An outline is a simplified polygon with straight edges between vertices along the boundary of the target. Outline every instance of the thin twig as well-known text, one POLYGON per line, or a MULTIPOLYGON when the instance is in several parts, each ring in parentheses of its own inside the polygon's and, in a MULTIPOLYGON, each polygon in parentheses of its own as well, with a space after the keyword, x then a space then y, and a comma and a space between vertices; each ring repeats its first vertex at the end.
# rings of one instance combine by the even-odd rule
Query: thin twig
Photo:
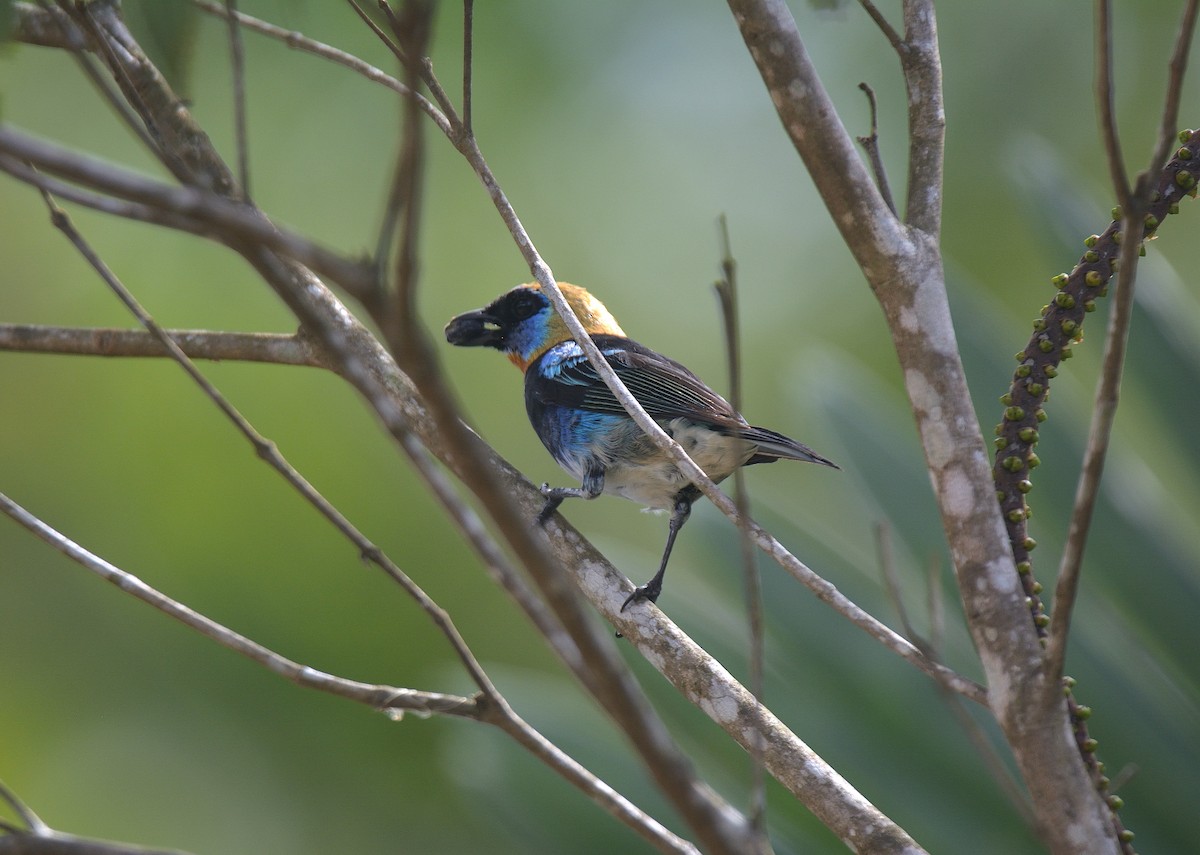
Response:
POLYGON ((59 552, 128 593, 227 648, 243 655, 296 684, 354 700, 383 711, 410 712, 420 715, 441 714, 467 718, 480 718, 480 709, 477 699, 389 686, 363 683, 335 676, 295 662, 180 603, 131 574, 95 555, 45 523, 0 492, 0 510, 59 552))
MULTIPOLYGON (((148 331, 111 328, 81 328, 0 323, 0 351, 120 357, 161 357, 170 355, 160 339, 148 331)), ((240 361, 329 368, 328 364, 304 336, 294 334, 217 332, 197 330, 165 330, 183 352, 192 359, 240 361)))
POLYGON ((1149 166, 1139 177, 1139 190, 1141 184, 1155 180, 1165 164, 1179 132, 1178 116, 1184 81, 1198 14, 1200 10, 1200 0, 1188 0, 1180 22, 1172 55, 1168 64, 1168 82, 1160 124, 1159 138, 1149 166))
MULTIPOLYGON (((238 11, 236 18, 242 27, 284 43, 289 47, 327 60, 351 70, 372 82, 382 85, 416 101, 426 113, 445 134, 450 135, 450 129, 445 115, 431 102, 419 93, 412 91, 397 79, 357 57, 344 51, 308 37, 296 31, 286 29, 238 11)), ((227 17, 227 11, 219 0, 189 0, 193 5, 209 14, 220 17, 227 17)))
POLYGON ((1118 128, 1116 124, 1114 105, 1115 96, 1113 80, 1111 0, 1095 0, 1095 96, 1101 133, 1105 147, 1110 178, 1118 203, 1126 211, 1132 204, 1130 184, 1122 155, 1118 128))
POLYGON ((473 47, 474 25, 474 0, 463 0, 463 70, 462 74, 463 82, 462 117, 463 132, 468 136, 473 136, 473 111, 472 107, 473 93, 473 47))
POLYGON ((880 568, 888 595, 896 611, 906 638, 928 655, 933 648, 915 629, 910 620, 902 594, 902 589, 897 571, 891 537, 891 525, 885 520, 881 520, 874 525, 877 552, 880 568))
MULTIPOLYGON (((356 0, 346 0, 360 19, 381 41, 401 64, 406 61, 402 50, 365 11, 356 0)), ((379 5, 390 14, 390 9, 383 0, 379 0, 379 5)))
POLYGON ((896 216, 897 211, 880 153, 878 141, 876 96, 874 90, 865 82, 860 82, 859 87, 867 96, 870 109, 870 130, 868 135, 856 137, 857 141, 862 145, 868 156, 881 195, 889 210, 896 216))
POLYGON ((877 8, 871 0, 860 0, 860 4, 884 35, 895 50, 902 56, 906 48, 904 40, 877 8))
POLYGON ((244 49, 237 11, 237 0, 225 0, 227 27, 230 45, 234 100, 235 128, 239 181, 242 199, 247 202, 251 200, 245 83, 245 66, 244 49))
MULTIPOLYGON (((1142 242, 1134 238, 1146 230, 1145 212, 1176 135, 1180 95, 1197 14, 1198 0, 1190 0, 1183 13, 1169 66, 1168 85, 1160 127, 1160 137, 1146 169, 1139 176, 1134 191, 1130 192, 1124 167, 1120 160, 1120 148, 1112 113, 1111 57, 1098 58, 1097 97, 1102 109, 1108 108, 1101 123, 1115 193, 1126 195, 1122 207, 1122 241, 1115 296, 1106 331, 1101 371, 1094 396, 1093 413, 1055 589, 1054 607, 1048 632, 1046 669, 1056 683, 1063 674, 1070 622, 1082 568, 1083 556, 1098 494, 1118 403, 1132 313, 1136 274, 1142 242)), ((1097 0, 1098 29, 1111 27, 1107 0, 1097 0)), ((1097 33, 1098 46, 1111 43, 1111 33, 1097 33)))
POLYGON ((64 0, 60 0, 57 7, 51 6, 48 0, 38 0, 42 9, 62 32, 64 45, 69 51, 85 75, 122 122, 149 151, 157 152, 157 145, 130 107, 102 74, 95 61, 84 52, 89 43, 83 29, 77 26, 70 18, 69 7, 64 0))
POLYGON ((28 830, 34 833, 42 833, 49 830, 49 826, 2 781, 0 781, 0 799, 7 803, 25 825, 28 830))
MULTIPOLYGON (((742 406, 742 381, 740 335, 736 275, 736 261, 732 253, 726 217, 723 213, 718 220, 718 233, 721 249, 721 278, 714 284, 722 313, 730 386, 730 402, 734 411, 740 413, 742 406)), ((749 648, 750 690, 758 703, 765 704, 764 660, 764 623, 761 582, 753 542, 742 524, 739 528, 739 544, 749 631, 749 648)), ((751 784, 749 817, 764 850, 769 847, 766 828, 767 799, 761 746, 751 751, 751 784)), ((743 471, 740 467, 734 470, 734 503, 742 520, 749 518, 749 497, 743 471)))
MULTIPOLYGON (((237 244, 249 240, 268 246, 319 271, 353 294, 366 294, 374 282, 373 271, 369 264, 349 260, 308 240, 275 225, 260 211, 209 191, 189 186, 175 187, 73 152, 6 127, 0 127, 0 151, 17 161, 27 161, 39 169, 144 206, 126 210, 130 216, 146 215, 146 207, 162 213, 160 217, 148 221, 237 244)), ((40 180, 27 168, 9 161, 0 163, 0 168, 25 182, 60 195, 48 180, 40 180)))
MULTIPOLYGON (((424 143, 423 123, 416 105, 408 101, 402 115, 402 144, 399 152, 392 194, 398 205, 397 234, 393 237, 398 246, 394 275, 395 293, 386 316, 377 316, 390 348, 404 369, 410 370, 411 362, 422 349, 418 341, 424 334, 416 309, 418 274, 419 231, 423 209, 424 143)), ((427 54, 434 8, 430 3, 407 2, 402 24, 394 21, 394 34, 407 58, 405 65, 405 83, 413 90, 421 80, 423 69, 421 59, 427 54)))

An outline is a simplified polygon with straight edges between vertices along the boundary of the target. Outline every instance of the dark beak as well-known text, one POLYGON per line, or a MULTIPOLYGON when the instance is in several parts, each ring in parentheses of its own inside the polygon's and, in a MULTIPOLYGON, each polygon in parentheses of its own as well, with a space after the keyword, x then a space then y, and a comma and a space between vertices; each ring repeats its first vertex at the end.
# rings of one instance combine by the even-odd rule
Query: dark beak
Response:
POLYGON ((459 346, 483 346, 500 347, 504 340, 503 328, 497 321, 483 310, 477 310, 453 317, 445 328, 446 339, 451 344, 459 346))

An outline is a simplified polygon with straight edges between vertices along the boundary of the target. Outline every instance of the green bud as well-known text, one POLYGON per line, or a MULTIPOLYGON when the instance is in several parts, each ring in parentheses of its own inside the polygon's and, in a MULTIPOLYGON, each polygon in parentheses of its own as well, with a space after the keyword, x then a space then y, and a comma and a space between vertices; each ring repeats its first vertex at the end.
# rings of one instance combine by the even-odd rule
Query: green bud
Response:
POLYGON ((1078 323, 1070 319, 1063 319, 1060 323, 1060 328, 1065 335, 1070 336, 1074 334, 1078 327, 1078 323))
POLYGON ((1034 619, 1035 624, 1039 627, 1044 628, 1048 626, 1051 620, 1049 616, 1043 613, 1037 615, 1034 619))
POLYGON ((1109 795, 1106 800, 1108 805, 1113 811, 1117 811, 1122 808, 1124 803, 1121 797, 1114 795, 1109 795))
POLYGON ((1024 467, 1025 463, 1019 456, 1010 456, 1003 459, 1001 465, 1005 470, 1015 473, 1021 471, 1024 467))
POLYGON ((1039 383, 1029 382, 1026 387, 1029 394, 1035 397, 1040 397, 1044 389, 1043 385, 1039 383))
POLYGON ((1118 245, 1122 243, 1123 237, 1122 232, 1119 230, 1113 232, 1112 237, 1113 242, 1118 245))
POLYGON ((1105 279, 1099 271, 1093 269, 1087 272, 1084 277, 1085 284, 1091 287, 1097 287, 1104 284, 1105 279))
POLYGON ((1067 284, 1069 277, 1067 273, 1061 273, 1051 278, 1051 284, 1058 288, 1060 288, 1067 284))
POLYGON ((997 490, 995 493, 998 502, 1001 503, 1005 502, 1006 495, 1003 491, 997 490))
POLYGON ((1193 131, 1189 129, 1184 129, 1179 132, 1177 137, 1180 143, 1184 144, 1188 143, 1193 133, 1193 131))
POLYGON ((993 441, 994 446, 998 451, 1004 448, 1008 443, 1006 438, 1002 436, 997 436, 993 441))
POLYGON ((1096 309, 1096 305, 1095 300, 1089 299, 1084 302, 1084 308, 1085 312, 1094 312, 1096 309))
POLYGON ((1045 410, 1040 407, 1035 413, 1035 417, 1038 422, 1044 422, 1048 417, 1048 416, 1045 410))
POLYGON ((1007 392, 1000 396, 999 401, 1006 406, 1011 406, 1013 402, 1012 396, 1010 392, 1007 392))
POLYGON ((1064 360, 1071 358, 1073 355, 1073 350, 1069 347, 1064 347, 1061 352, 1061 359, 1064 360))
POLYGON ((1019 574, 1026 575, 1032 572, 1031 562, 1027 561, 1022 561, 1017 564, 1017 570, 1019 574))
POLYGON ((1097 782, 1097 788, 1101 791, 1107 790, 1111 783, 1111 781, 1107 776, 1101 775, 1097 782))
POLYGON ((1024 409, 1018 406, 1008 406, 1004 412, 1004 418, 1009 421, 1020 421, 1025 417, 1025 413, 1024 409))
POLYGON ((1119 206, 1115 206, 1110 210, 1111 219, 1116 220, 1120 220, 1122 216, 1122 211, 1119 206))
POLYGON ((1147 230, 1153 230, 1157 228, 1159 224, 1159 220, 1153 214, 1147 213, 1144 220, 1144 225, 1147 230))
POLYGON ((1035 453, 1031 452, 1027 458, 1027 462, 1030 468, 1036 468, 1040 463, 1040 457, 1035 453))
POLYGON ((1082 750, 1089 753, 1095 752, 1098 747, 1098 741, 1093 738, 1087 738, 1081 745, 1082 750))
POLYGON ((1038 431, 1031 427, 1023 427, 1018 434, 1022 441, 1030 444, 1038 442, 1038 431))
POLYGON ((1139 257, 1146 257, 1146 248, 1144 242, 1139 248, 1139 257))
POLYGON ((1085 720, 1091 717, 1092 713, 1092 709, 1088 706, 1080 705, 1076 708, 1075 715, 1081 720, 1085 720))
POLYGON ((1193 155, 1192 151, 1185 146, 1177 150, 1175 157, 1181 160, 1190 160, 1193 155))
POLYGON ((1031 589, 1034 594, 1040 594, 1043 590, 1043 585, 1039 582, 1036 581, 1032 583, 1031 589))
POLYGON ((1032 490, 1033 486, 1032 482, 1028 479, 1024 479, 1017 482, 1017 490, 1022 493, 1028 493, 1032 490))
POLYGON ((1047 329, 1048 325, 1044 318, 1038 318, 1033 320, 1032 327, 1036 332, 1043 332, 1047 329))
POLYGON ((1074 688, 1077 684, 1076 679, 1070 676, 1064 676, 1062 679, 1065 687, 1069 689, 1074 688))
POLYGON ((1025 378, 1029 377, 1032 371, 1032 367, 1027 364, 1021 364, 1016 370, 1014 375, 1018 378, 1025 378))
POLYGON ((1175 183, 1183 189, 1191 189, 1196 183, 1195 177, 1187 170, 1180 170, 1175 177, 1175 183))
POLYGON ((1086 263, 1094 263, 1098 261, 1100 257, 1098 253, 1093 250, 1088 250, 1083 254, 1083 258, 1086 263))
POLYGON ((1043 370, 1047 378, 1053 379, 1057 377, 1057 368, 1054 366, 1046 365, 1043 370))
POLYGON ((1044 353, 1051 353, 1054 349, 1054 344, 1048 339, 1043 338, 1038 343, 1039 350, 1044 353))
POLYGON ((1122 829, 1118 836, 1121 843, 1131 843, 1135 836, 1134 832, 1128 829, 1122 829))
POLYGON ((1178 203, 1170 203, 1168 207, 1168 213, 1174 215, 1179 213, 1179 207, 1178 203))
POLYGON ((1060 308, 1069 309, 1075 307, 1075 298, 1066 292, 1059 292, 1055 297, 1055 302, 1060 308))
POLYGON ((1015 509, 1010 511, 1006 514, 1006 518, 1013 523, 1018 523, 1025 519, 1025 515, 1023 511, 1019 509, 1015 509))
POLYGON ((1026 537, 1023 541, 1022 545, 1027 551, 1031 551, 1036 548, 1037 544, 1036 540, 1031 537, 1026 537))
POLYGON ((1096 246, 1099 241, 1099 235, 1093 234, 1084 239, 1084 243, 1086 247, 1092 248, 1096 246))

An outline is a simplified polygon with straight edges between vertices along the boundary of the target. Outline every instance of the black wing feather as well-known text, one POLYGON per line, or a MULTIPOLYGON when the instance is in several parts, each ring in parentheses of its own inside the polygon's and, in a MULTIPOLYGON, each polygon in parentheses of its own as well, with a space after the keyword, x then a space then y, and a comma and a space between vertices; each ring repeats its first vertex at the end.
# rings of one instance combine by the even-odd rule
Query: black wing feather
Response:
MULTIPOLYGON (((602 351, 610 351, 605 358, 642 407, 654 418, 686 418, 726 429, 745 426, 728 402, 682 365, 632 340, 610 335, 595 335, 592 339, 602 351)), ((582 358, 572 364, 563 366, 551 384, 542 384, 541 392, 559 399, 545 403, 558 403, 594 412, 621 414, 625 411, 588 361, 582 358)))

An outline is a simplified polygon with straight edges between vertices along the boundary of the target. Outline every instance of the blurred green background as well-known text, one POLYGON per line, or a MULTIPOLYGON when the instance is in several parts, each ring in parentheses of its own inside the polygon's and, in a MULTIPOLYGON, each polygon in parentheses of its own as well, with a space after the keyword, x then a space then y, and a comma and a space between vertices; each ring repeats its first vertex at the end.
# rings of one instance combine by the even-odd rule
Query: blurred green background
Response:
MULTIPOLYGON (((844 472, 780 464, 748 472, 754 512, 783 542, 855 600, 897 627, 878 569, 873 527, 890 524, 906 603, 919 630, 928 632, 927 571, 939 567, 949 663, 977 678, 920 452, 881 314, 788 143, 724 5, 649 2, 543 3, 477 4, 475 123, 484 152, 553 271, 598 293, 632 336, 684 362, 720 389, 727 384, 715 297, 717 215, 726 213, 740 269, 748 418, 798 437, 841 464, 844 472)), ((496 732, 456 719, 391 721, 360 706, 290 685, 139 604, 0 519, 0 776, 57 829, 205 853, 455 852, 644 852, 648 847, 496 732)), ((470 683, 425 617, 280 481, 172 363, 0 353, 0 490, 90 549, 195 608, 300 662, 355 679, 466 693, 470 683)), ((1192 271, 1200 257, 1200 213, 1189 203, 1163 227, 1142 268, 1127 377, 1067 663, 1112 776, 1123 773, 1124 818, 1143 852, 1185 852, 1197 839, 1193 789, 1200 764, 1200 525, 1196 391, 1200 383, 1200 301, 1192 271)), ((1070 268, 1113 204, 1092 108, 1090 3, 944 3, 940 23, 948 116, 945 256, 959 338, 985 432, 1054 274, 1070 268)), ((632 754, 486 576, 358 398, 333 376, 309 369, 210 363, 203 370, 319 489, 447 608, 519 713, 627 796, 685 834, 632 754)), ((1038 848, 928 680, 835 616, 776 566, 765 563, 768 704, 801 737, 932 852, 1010 853, 1038 848)), ((253 196, 274 218, 349 254, 372 249, 396 146, 397 102, 392 94, 340 68, 246 32, 253 196)), ((295 323, 259 279, 228 251, 200 240, 72 209, 79 228, 161 323, 172 327, 290 331, 295 323)), ((420 307, 432 330, 530 276, 469 168, 431 127, 420 307)), ((0 322, 134 327, 133 321, 51 225, 31 189, 0 178, 0 322)), ((62 52, 10 45, 0 49, 0 116, 5 122, 159 175, 62 52)), ((878 91, 883 153, 899 198, 905 174, 905 97, 894 54, 855 3, 831 11, 793 2, 803 34, 851 133, 867 132, 863 79, 878 91)), ((743 680, 747 645, 734 529, 705 503, 679 541, 662 607, 743 680)), ((1100 354, 1105 304, 1055 386, 1033 496, 1038 578, 1052 588, 1100 354)), ((1117 3, 1118 110, 1126 150, 1135 169, 1149 156, 1179 3, 1117 3)), ((441 354, 474 426, 534 481, 566 482, 524 421, 520 376, 496 353, 442 348, 441 354)), ((749 777, 745 755, 624 646, 658 708, 708 779, 733 802, 744 805, 749 777)), ((179 89, 232 162, 230 77, 223 23, 198 17, 179 89)), ((635 582, 648 577, 661 548, 666 521, 609 498, 566 513, 635 582)), ((389 58, 344 3, 242 0, 241 9, 390 67, 389 58)), ((770 823, 777 852, 839 852, 843 847, 780 788, 770 787, 770 823)), ((460 6, 444 3, 433 62, 450 92, 458 90, 460 6)), ((142 38, 152 39, 145 20, 187 4, 126 0, 142 38)), ((1200 97, 1188 86, 1180 121, 1200 125, 1200 97)))

